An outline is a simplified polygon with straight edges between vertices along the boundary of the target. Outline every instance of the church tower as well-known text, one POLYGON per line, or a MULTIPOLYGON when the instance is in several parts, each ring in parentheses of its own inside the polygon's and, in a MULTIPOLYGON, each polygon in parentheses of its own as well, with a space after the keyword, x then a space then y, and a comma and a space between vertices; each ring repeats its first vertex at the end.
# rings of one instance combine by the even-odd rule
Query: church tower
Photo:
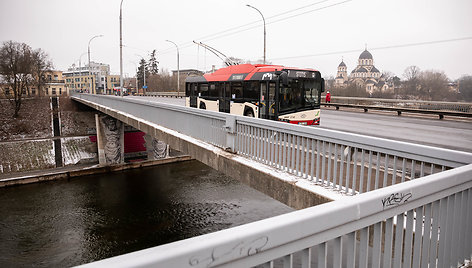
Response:
POLYGON ((347 69, 347 67, 343 60, 342 60, 340 64, 338 65, 338 69, 337 74, 335 80, 335 85, 339 87, 345 86, 345 82, 346 84, 348 80, 347 69))

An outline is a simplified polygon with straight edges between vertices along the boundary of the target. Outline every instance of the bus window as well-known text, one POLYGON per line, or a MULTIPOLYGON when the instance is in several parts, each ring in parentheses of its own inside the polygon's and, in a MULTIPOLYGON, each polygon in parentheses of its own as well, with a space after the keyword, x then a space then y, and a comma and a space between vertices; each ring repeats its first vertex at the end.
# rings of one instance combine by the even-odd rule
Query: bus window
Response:
POLYGON ((186 86, 186 96, 190 96, 191 94, 191 90, 190 87, 191 89, 191 84, 189 83, 187 83, 186 86))
POLYGON ((280 102, 280 110, 283 111, 295 110, 299 108, 304 106, 304 94, 302 86, 300 81, 298 80, 291 80, 288 87, 281 87, 280 102))
POLYGON ((258 101, 259 99, 259 82, 255 81, 250 81, 252 82, 244 82, 243 85, 243 94, 245 99, 249 101, 258 101))
POLYGON ((306 80, 305 82, 304 80, 305 99, 306 103, 304 104, 308 107, 315 106, 319 105, 320 100, 319 99, 319 93, 321 89, 321 84, 312 80, 306 80))
POLYGON ((231 99, 238 99, 243 98, 243 95, 242 84, 239 82, 235 83, 232 83, 231 86, 231 99))
POLYGON ((208 96, 208 84, 204 83, 205 84, 200 84, 199 87, 198 96, 200 97, 204 97, 208 96))
POLYGON ((193 83, 191 83, 190 86, 190 95, 189 93, 190 101, 190 107, 197 107, 197 84, 193 83))
POLYGON ((218 92, 217 92, 215 83, 210 83, 209 88, 209 96, 212 97, 216 98, 218 96, 218 92))

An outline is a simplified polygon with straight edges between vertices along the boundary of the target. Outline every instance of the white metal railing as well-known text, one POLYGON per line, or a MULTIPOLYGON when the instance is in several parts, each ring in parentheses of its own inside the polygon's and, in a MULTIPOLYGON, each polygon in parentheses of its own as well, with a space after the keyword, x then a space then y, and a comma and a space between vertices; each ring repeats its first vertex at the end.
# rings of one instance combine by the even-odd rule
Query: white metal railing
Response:
POLYGON ((308 179, 337 191, 341 191, 354 196, 254 223, 89 264, 95 267, 107 266, 208 267, 222 266, 235 267, 247 267, 259 265, 271 267, 280 265, 312 267, 454 267, 472 256, 472 164, 472 154, 461 152, 335 131, 225 114, 184 107, 125 98, 79 94, 77 98, 95 103, 162 126, 290 173, 308 179))
POLYGON ((352 195, 369 191, 443 171, 452 168, 472 163, 472 154, 468 153, 366 136, 331 130, 296 125, 254 118, 243 117, 191 108, 118 97, 81 94, 79 97, 129 114, 176 131, 197 139, 234 152, 273 167, 324 185, 329 188, 352 195))
MULTIPOLYGON (((366 105, 387 107, 410 108, 426 110, 439 111, 451 111, 468 113, 472 113, 472 103, 464 102, 446 102, 434 101, 412 100, 391 99, 369 98, 350 97, 332 96, 331 101, 334 103, 344 104, 361 105, 366 105)), ((324 100, 324 96, 321 98, 324 100)))
POLYGON ((472 257, 472 174, 472 164, 410 181, 344 199, 221 231, 127 254, 84 265, 84 267, 251 267, 261 265, 261 267, 432 267, 457 267, 472 257))

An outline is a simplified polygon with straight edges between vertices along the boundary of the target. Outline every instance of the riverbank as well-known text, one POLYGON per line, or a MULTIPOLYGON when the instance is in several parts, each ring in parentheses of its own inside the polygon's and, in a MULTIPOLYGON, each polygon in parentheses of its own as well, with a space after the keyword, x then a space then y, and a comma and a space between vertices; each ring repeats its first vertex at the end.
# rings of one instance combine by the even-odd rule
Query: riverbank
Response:
POLYGON ((67 179, 75 177, 108 173, 153 166, 171 163, 187 161, 191 160, 191 156, 176 156, 155 160, 149 160, 137 162, 133 162, 121 164, 102 166, 96 164, 69 166, 59 168, 40 170, 25 172, 20 172, 5 174, 0 176, 0 188, 19 185, 49 181, 67 179))

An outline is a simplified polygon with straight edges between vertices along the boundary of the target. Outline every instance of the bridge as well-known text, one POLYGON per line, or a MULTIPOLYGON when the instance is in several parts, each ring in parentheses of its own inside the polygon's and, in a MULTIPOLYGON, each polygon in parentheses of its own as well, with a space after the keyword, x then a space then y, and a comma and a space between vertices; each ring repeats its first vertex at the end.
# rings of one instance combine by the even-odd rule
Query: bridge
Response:
POLYGON ((225 230, 92 263, 84 266, 97 267, 108 266, 209 267, 292 266, 311 267, 381 267, 424 267, 429 265, 440 267, 456 267, 472 259, 472 154, 464 152, 329 130, 299 126, 153 102, 119 97, 78 94, 72 98, 134 127, 206 164, 248 184, 252 187, 282 202, 300 210, 291 213, 225 230))

